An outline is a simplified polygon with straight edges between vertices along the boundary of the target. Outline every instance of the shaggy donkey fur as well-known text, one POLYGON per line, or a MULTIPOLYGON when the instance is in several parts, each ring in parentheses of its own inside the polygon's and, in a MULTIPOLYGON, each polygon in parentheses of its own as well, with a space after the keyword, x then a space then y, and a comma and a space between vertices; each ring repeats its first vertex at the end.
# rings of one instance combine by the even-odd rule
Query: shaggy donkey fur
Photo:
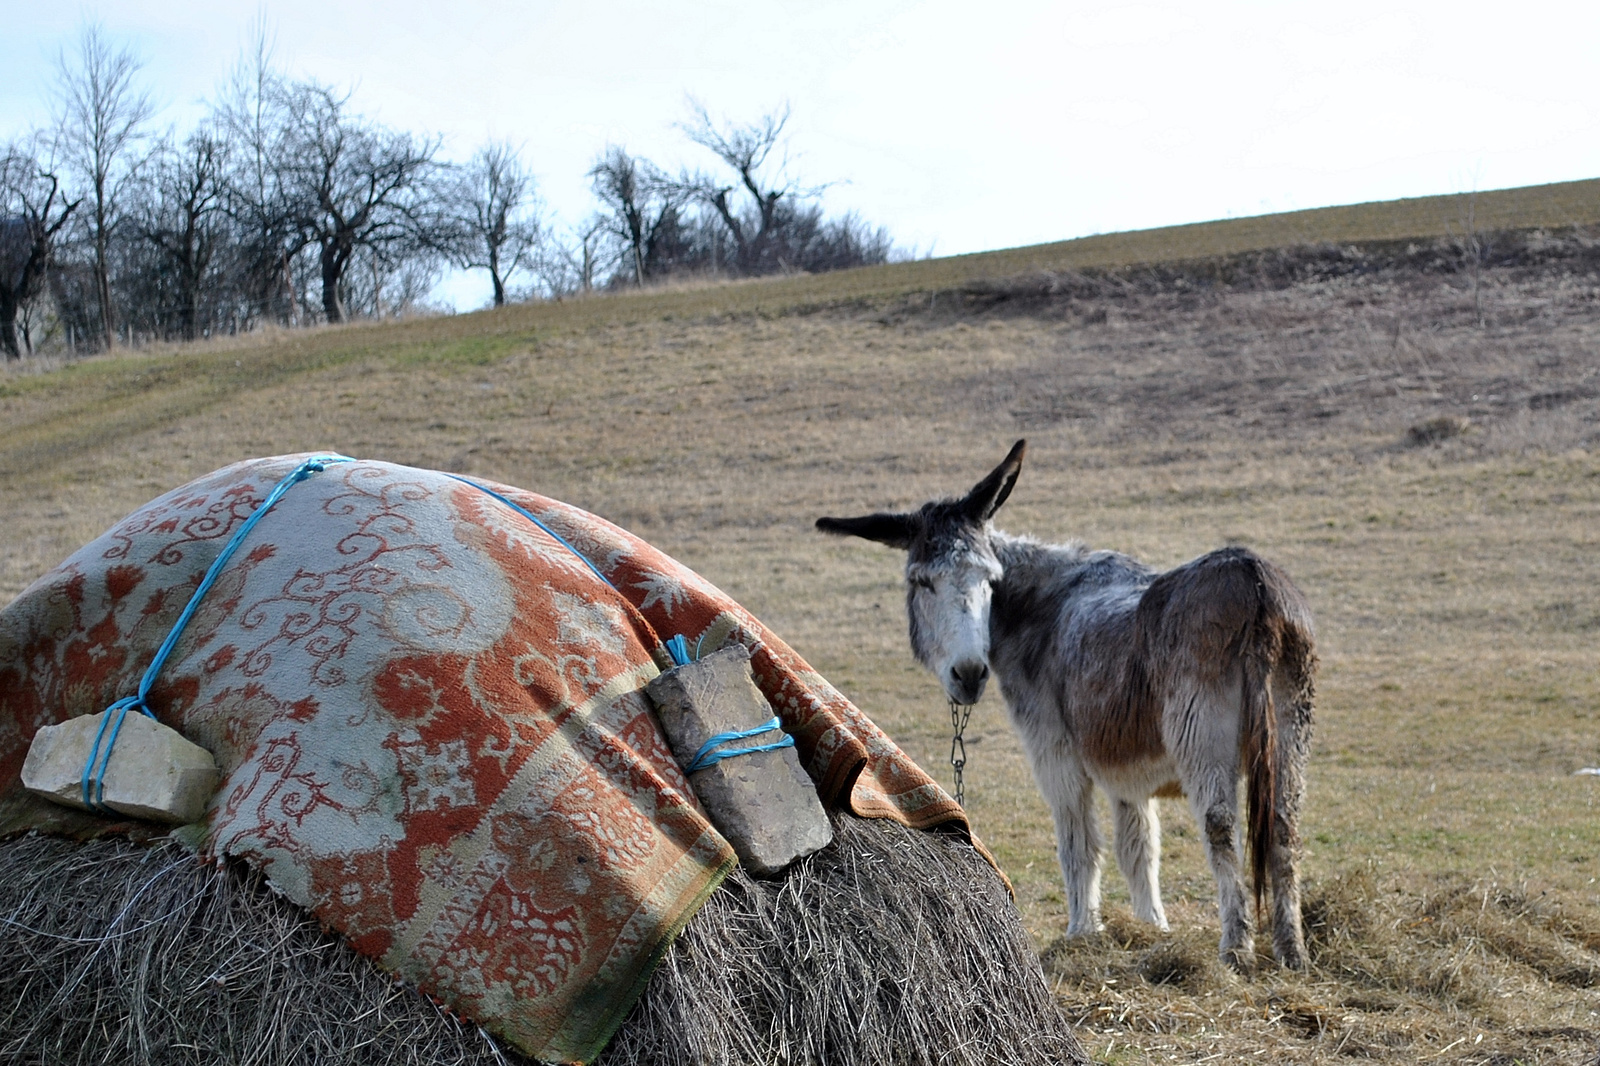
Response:
POLYGON ((1117 855, 1138 917, 1167 928, 1158 885, 1160 830, 1155 797, 1182 791, 1204 831, 1207 858, 1218 885, 1222 959, 1237 968, 1249 968, 1255 951, 1239 859, 1237 779, 1245 774, 1256 909, 1271 882, 1274 954, 1287 967, 1305 965, 1297 874, 1298 826, 1311 731, 1315 656, 1310 608, 1283 570, 1244 548, 1222 548, 1162 574, 1116 552, 1090 550, 1078 543, 1048 544, 994 530, 990 520, 1014 487, 1026 445, 1020 440, 1002 463, 962 499, 931 501, 915 512, 817 520, 820 530, 865 538, 907 550, 907 599, 912 650, 941 680, 952 702, 976 703, 992 667, 1042 792, 1051 805, 1070 910, 1068 936, 1099 929, 1100 844, 1093 809, 1093 785, 1098 784, 1114 803, 1117 855))

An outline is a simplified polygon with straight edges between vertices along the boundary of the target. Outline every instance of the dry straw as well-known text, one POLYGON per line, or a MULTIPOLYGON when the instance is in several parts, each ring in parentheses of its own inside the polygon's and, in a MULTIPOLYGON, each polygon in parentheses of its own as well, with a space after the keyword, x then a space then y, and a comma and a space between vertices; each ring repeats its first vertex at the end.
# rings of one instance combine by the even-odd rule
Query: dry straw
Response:
MULTIPOLYGON (((0 1059, 7 1063, 234 1063, 246 1066, 310 1063, 493 1064, 524 1061, 414 991, 394 983, 242 866, 213 870, 173 843, 144 847, 114 839, 87 844, 31 835, 0 846, 0 1059)), ((1088 1063, 1047 989, 1036 955, 1001 882, 970 846, 955 836, 846 817, 838 820, 836 842, 775 880, 756 880, 737 870, 682 933, 601 1061, 608 1064, 895 1063, 1088 1063)))

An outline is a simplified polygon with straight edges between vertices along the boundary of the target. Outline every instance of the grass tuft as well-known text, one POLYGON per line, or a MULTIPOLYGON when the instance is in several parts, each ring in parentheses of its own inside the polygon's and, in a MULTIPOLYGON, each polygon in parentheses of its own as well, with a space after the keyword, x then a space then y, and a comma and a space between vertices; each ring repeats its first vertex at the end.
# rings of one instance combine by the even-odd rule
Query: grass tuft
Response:
POLYGON ((1470 432, 1473 427, 1471 420, 1462 416, 1440 415, 1410 426, 1406 432, 1406 442, 1413 447, 1423 447, 1433 445, 1470 432))

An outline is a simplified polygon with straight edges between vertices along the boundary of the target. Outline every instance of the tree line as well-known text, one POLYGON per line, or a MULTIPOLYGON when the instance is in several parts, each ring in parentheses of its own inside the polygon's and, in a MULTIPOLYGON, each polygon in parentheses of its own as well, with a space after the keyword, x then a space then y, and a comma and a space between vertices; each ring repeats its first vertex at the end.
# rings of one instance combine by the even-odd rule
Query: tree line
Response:
POLYGON ((312 79, 294 79, 275 69, 264 32, 188 132, 155 130, 155 109, 140 85, 138 59, 92 24, 59 56, 51 125, 0 147, 0 348, 10 360, 43 348, 86 353, 151 339, 186 340, 252 330, 268 323, 293 327, 396 315, 419 309, 447 267, 486 271, 492 301, 559 298, 599 288, 642 286, 677 275, 736 276, 822 271, 888 261, 894 250, 888 232, 851 215, 828 217, 819 193, 788 176, 784 152, 787 106, 748 124, 716 119, 696 101, 678 129, 710 156, 711 169, 669 172, 619 146, 607 146, 588 171, 596 209, 576 226, 562 226, 545 210, 532 174, 513 143, 487 142, 464 163, 444 160, 440 138, 389 127, 355 112, 346 93, 312 79))

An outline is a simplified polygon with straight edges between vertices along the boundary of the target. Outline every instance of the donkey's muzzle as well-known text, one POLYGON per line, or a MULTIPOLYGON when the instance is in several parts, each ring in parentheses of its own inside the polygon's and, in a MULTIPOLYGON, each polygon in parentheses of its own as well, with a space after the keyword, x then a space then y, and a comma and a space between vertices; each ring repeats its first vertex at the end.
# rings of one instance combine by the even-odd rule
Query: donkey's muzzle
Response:
POLYGON ((946 686, 949 695, 956 703, 965 705, 976 703, 982 695, 989 673, 989 665, 979 662, 966 662, 951 667, 946 686))

